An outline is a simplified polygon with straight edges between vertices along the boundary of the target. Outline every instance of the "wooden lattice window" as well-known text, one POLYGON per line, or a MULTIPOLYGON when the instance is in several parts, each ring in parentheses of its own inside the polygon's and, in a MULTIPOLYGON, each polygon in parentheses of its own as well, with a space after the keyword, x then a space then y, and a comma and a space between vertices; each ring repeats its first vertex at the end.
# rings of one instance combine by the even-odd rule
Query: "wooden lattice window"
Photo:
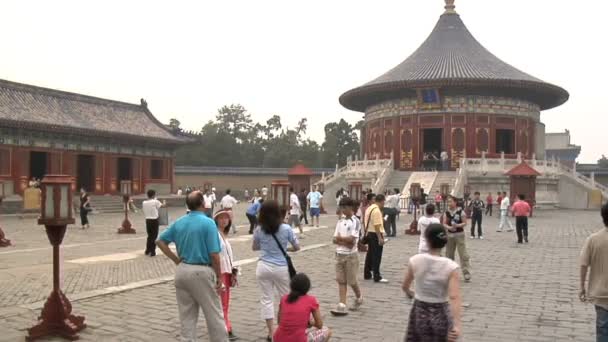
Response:
POLYGON ((153 179, 165 179, 165 173, 164 160, 159 159, 155 159, 150 161, 150 178, 153 179))
POLYGON ((5 148, 0 148, 0 175, 5 176, 10 176, 11 174, 10 150, 5 148))
POLYGON ((460 151, 464 150, 465 146, 465 134, 463 129, 461 128, 456 128, 455 130, 454 128, 452 135, 453 149, 456 151, 460 151))
POLYGON ((478 151, 483 152, 487 152, 488 150, 489 138, 488 133, 486 129, 479 129, 477 132, 477 147, 478 151))

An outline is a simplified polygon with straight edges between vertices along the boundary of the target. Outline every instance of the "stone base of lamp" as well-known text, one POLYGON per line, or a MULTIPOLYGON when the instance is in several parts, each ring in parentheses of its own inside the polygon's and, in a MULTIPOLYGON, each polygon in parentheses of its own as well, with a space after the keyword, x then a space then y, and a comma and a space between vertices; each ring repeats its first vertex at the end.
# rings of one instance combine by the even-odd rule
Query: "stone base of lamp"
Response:
POLYGON ((132 226, 131 222, 127 219, 124 219, 126 220, 123 220, 122 225, 123 226, 119 227, 117 232, 120 234, 135 234, 136 232, 136 231, 132 226))
POLYGON ((12 245, 11 242, 11 240, 7 239, 6 238, 5 234, 0 226, 0 247, 7 247, 12 245))
POLYGON ((409 229, 408 228, 405 232, 406 235, 420 235, 420 233, 417 228, 417 220, 415 220, 411 222, 409 229))
POLYGON ((322 203, 320 206, 320 214, 327 214, 327 212, 324 207, 322 203))
POLYGON ((60 290, 51 292, 42 310, 38 324, 28 330, 28 334, 25 341, 33 341, 36 339, 49 336, 56 336, 64 338, 71 341, 78 340, 79 336, 77 333, 86 327, 84 316, 76 316, 72 314, 72 307, 70 302, 64 294, 60 290))

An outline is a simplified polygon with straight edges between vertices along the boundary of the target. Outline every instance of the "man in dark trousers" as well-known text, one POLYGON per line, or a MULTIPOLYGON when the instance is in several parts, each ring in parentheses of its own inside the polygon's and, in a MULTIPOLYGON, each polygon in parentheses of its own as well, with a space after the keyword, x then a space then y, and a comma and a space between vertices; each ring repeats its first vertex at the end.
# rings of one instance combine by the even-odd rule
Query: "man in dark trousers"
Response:
POLYGON ((475 226, 478 225, 477 234, 478 239, 483 239, 482 223, 483 211, 485 207, 484 202, 480 198, 480 192, 474 192, 474 199, 470 203, 469 207, 471 211, 472 224, 471 225, 471 239, 475 239, 475 226))
POLYGON ((298 196, 299 202, 300 202, 301 210, 300 222, 304 219, 305 224, 308 225, 307 214, 307 193, 305 189, 301 189, 301 190, 298 196))
POLYGON ((389 282, 380 275, 380 268, 383 251, 383 247, 385 242, 385 237, 384 222, 382 214, 382 210, 384 206, 385 196, 380 194, 375 196, 374 203, 369 206, 366 211, 364 217, 364 233, 368 242, 368 249, 365 260, 364 269, 364 279, 373 279, 377 283, 386 283, 389 282))

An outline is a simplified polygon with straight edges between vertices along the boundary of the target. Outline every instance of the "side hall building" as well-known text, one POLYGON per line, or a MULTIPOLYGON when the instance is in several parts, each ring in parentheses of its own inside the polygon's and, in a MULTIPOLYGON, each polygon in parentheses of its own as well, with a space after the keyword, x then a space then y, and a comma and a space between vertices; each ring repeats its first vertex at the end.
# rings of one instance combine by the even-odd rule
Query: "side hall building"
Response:
POLYGON ((0 79, 0 196, 21 195, 32 178, 43 178, 45 174, 67 174, 73 177, 72 190, 84 188, 91 193, 100 195, 125 193, 140 194, 152 187, 160 193, 172 193, 175 148, 188 141, 176 135, 152 115, 143 99, 140 104, 133 104, 7 81, 0 79))

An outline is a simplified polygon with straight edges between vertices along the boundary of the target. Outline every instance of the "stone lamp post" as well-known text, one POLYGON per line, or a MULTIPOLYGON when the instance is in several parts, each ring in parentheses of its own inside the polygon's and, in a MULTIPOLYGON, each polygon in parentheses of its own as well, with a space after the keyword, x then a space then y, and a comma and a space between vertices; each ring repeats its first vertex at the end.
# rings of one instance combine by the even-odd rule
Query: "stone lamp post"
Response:
POLYGON ((410 225, 409 229, 405 233, 409 235, 418 235, 419 233, 417 227, 417 217, 418 203, 422 197, 422 193, 421 184, 417 183, 412 183, 410 189, 410 197, 414 204, 414 216, 413 220, 410 225))
MULTIPOLYGON (((6 238, 5 234, 0 225, 0 247, 7 247, 12 245, 10 240, 6 238)), ((3 200, 3 196, 1 194, 0 196, 0 205, 1 205, 3 200)))
POLYGON ((27 341, 32 341, 39 338, 50 336, 59 336, 71 340, 79 339, 78 332, 85 328, 84 316, 73 316, 71 303, 60 289, 60 262, 59 249, 65 234, 67 225, 75 222, 72 211, 72 205, 71 177, 64 175, 46 175, 41 183, 41 214, 37 223, 45 226, 48 238, 53 248, 53 289, 42 310, 38 324, 28 330, 27 341))
POLYGON ((131 196, 127 194, 123 194, 124 212, 124 219, 120 228, 118 228, 118 233, 121 234, 135 234, 136 230, 132 228, 132 224, 129 220, 128 216, 130 197, 131 196))
MULTIPOLYGON (((447 206, 446 207, 447 198, 450 192, 449 185, 448 183, 444 183, 440 184, 440 194, 441 192, 443 210, 446 210, 447 206)), ((441 208, 437 208, 439 209, 437 211, 441 213, 441 208)))

